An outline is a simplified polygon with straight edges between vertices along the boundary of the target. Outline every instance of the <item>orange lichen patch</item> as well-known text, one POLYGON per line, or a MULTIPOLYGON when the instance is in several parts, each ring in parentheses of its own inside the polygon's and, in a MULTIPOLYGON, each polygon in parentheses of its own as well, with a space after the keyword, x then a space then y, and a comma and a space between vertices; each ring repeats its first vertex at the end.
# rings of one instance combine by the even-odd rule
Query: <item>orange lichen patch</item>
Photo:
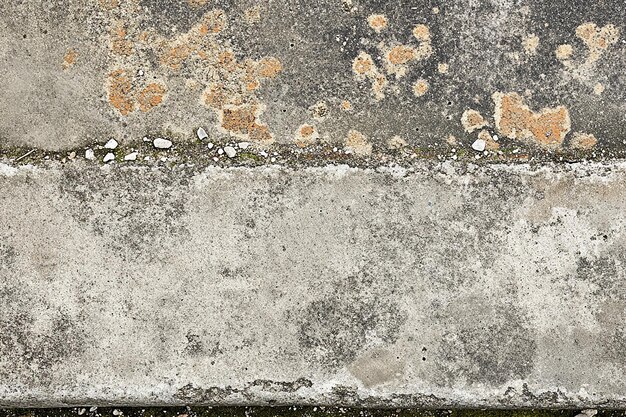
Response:
POLYGON ((125 56, 129 56, 133 54, 134 50, 134 46, 132 42, 127 37, 127 31, 123 24, 119 24, 114 27, 111 33, 111 48, 112 52, 118 55, 125 56))
POLYGON ((558 46, 555 52, 557 59, 562 60, 566 60, 568 59, 572 56, 573 52, 573 48, 571 45, 567 44, 563 44, 558 46))
POLYGON ((350 130, 347 136, 345 145, 347 150, 358 155, 367 155, 371 154, 372 150, 372 146, 367 140, 365 136, 361 133, 355 130, 350 130))
POLYGON ((461 118, 461 123, 464 128, 466 132, 471 133, 488 125, 488 123, 481 114, 477 110, 469 109, 464 111, 461 118))
POLYGON ((78 53, 73 49, 69 49, 66 53, 63 60, 63 64, 62 65, 63 69, 67 69, 74 65, 78 56, 78 53))
POLYGON ((582 150, 587 150, 592 148, 597 145, 597 140, 594 135, 590 134, 575 132, 569 146, 575 149, 582 150))
POLYGON ((283 70, 282 64, 277 58, 271 57, 261 59, 258 63, 258 75, 262 78, 274 78, 283 70))
MULTIPOLYGON (((233 72, 238 69, 238 66, 235 54, 230 50, 226 50, 219 53, 217 57, 218 63, 222 68, 229 72, 233 72)), ((203 59, 207 60, 210 57, 203 51, 198 51, 198 55, 203 59)))
POLYGON ((358 56, 354 59, 353 63, 352 68, 355 74, 360 77, 371 76, 376 72, 376 68, 373 60, 371 56, 364 52, 360 52, 358 56))
POLYGON ((563 106, 544 109, 540 112, 534 112, 524 104, 522 97, 516 93, 497 93, 492 96, 495 103, 495 121, 497 129, 504 135, 512 139, 534 139, 540 146, 551 147, 560 146, 571 127, 568 109, 563 106))
POLYGON ((438 66, 438 72, 441 74, 447 74, 449 69, 449 68, 448 64, 444 63, 439 63, 438 66))
POLYGON ((209 107, 216 109, 221 109, 226 103, 226 94, 225 89, 223 84, 217 83, 211 83, 206 89, 203 94, 204 103, 209 107))
POLYGON ((139 107, 142 112, 146 112, 159 105, 163 100, 165 94, 167 90, 165 86, 161 84, 155 83, 151 83, 146 86, 138 95, 137 101, 139 102, 139 107))
POLYGON ((352 106, 351 102, 347 100, 343 100, 341 104, 341 109, 345 111, 349 111, 352 110, 352 106))
POLYGON ((119 0, 98 0, 98 3, 100 7, 106 10, 111 10, 119 6, 119 0))
POLYGON ((407 63, 416 58, 417 53, 415 49, 411 46, 403 45, 397 45, 390 49, 386 56, 388 63, 395 65, 402 65, 407 63))
POLYGON ((315 128, 309 124, 305 124, 300 126, 296 132, 295 137, 295 144, 300 147, 305 147, 313 144, 319 139, 319 135, 315 128))
POLYGON ((236 133, 249 134, 256 124, 256 106, 249 105, 245 105, 240 107, 227 108, 223 109, 221 123, 221 127, 228 131, 236 133))
POLYGON ((254 142, 262 146, 269 146, 274 142, 274 138, 269 129, 266 125, 255 124, 251 128, 249 135, 249 139, 254 142))
POLYGON ((379 33, 384 29, 387 27, 388 21, 386 17, 384 15, 380 14, 374 14, 369 16, 367 20, 370 27, 378 33, 379 33))
POLYGON ((188 5, 194 8, 198 8, 203 6, 206 5, 207 1, 208 0, 187 0, 188 5))
POLYGON ((126 71, 121 68, 110 73, 109 78, 108 98, 111 105, 117 109, 121 114, 125 116, 134 111, 135 103, 132 94, 132 83, 126 71))
POLYGON ((537 48, 539 44, 539 38, 536 34, 532 34, 525 36, 522 40, 522 44, 527 55, 535 55, 537 51, 537 48))
POLYGON ((194 52, 194 50, 192 46, 185 44, 181 44, 170 47, 167 47, 163 53, 160 58, 160 63, 163 65, 168 67, 173 70, 178 71, 181 67, 184 61, 188 59, 194 52))
POLYGON ((427 81, 423 79, 419 79, 414 83, 413 88, 414 95, 417 97, 420 97, 424 95, 428 91, 429 87, 429 85, 427 81))
POLYGON ((223 10, 216 9, 218 10, 213 10, 205 14, 202 20, 202 22, 199 28, 200 35, 215 34, 222 32, 226 27, 227 23, 227 19, 225 14, 223 10))
POLYGON ((496 142, 488 131, 484 129, 480 131, 478 135, 478 139, 483 140, 485 143, 485 150, 492 151, 498 150, 500 147, 499 143, 496 142))
POLYGON ((244 21, 248 24, 252 25, 257 23, 261 21, 261 10, 259 6, 255 6, 249 8, 244 11, 244 21))
POLYGON ((407 142, 399 136, 394 136, 388 140, 387 143, 387 147, 390 149, 395 150, 403 148, 407 146, 407 142))
POLYGON ((417 24, 413 30, 413 34, 415 38, 421 42, 430 42, 431 37, 429 29, 426 25, 422 24, 417 24))
POLYGON ((616 43, 619 38, 619 30, 613 24, 608 24, 601 28, 598 28, 596 24, 591 22, 587 22, 577 27, 576 34, 585 44, 589 50, 589 55, 587 59, 587 63, 592 63, 598 60, 602 53, 611 45, 616 43))

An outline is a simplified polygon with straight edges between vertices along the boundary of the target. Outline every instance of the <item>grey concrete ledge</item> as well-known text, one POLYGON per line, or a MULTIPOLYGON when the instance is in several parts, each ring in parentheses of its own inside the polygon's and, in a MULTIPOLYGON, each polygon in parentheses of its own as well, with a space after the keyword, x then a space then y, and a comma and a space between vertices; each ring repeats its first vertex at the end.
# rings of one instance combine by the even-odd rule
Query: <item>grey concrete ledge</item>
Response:
POLYGON ((214 168, 198 173, 191 168, 103 167, 78 163, 39 168, 0 166, 0 406, 211 404, 305 404, 442 407, 626 407, 626 336, 624 325, 626 302, 626 167, 625 163, 529 166, 418 163, 410 170, 392 168, 373 170, 333 167, 296 170, 281 168, 214 168))

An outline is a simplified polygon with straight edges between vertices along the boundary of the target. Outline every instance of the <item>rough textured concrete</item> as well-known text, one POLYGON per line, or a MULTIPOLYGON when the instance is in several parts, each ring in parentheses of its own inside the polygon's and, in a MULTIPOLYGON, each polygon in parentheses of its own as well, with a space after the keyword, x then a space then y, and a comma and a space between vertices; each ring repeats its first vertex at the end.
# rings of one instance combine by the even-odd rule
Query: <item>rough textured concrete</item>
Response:
POLYGON ((123 404, 263 404, 282 403, 397 406, 626 406, 625 266, 626 240, 626 166, 619 164, 550 165, 542 167, 421 162, 406 170, 398 167, 369 170, 339 166, 307 169, 263 168, 124 167, 75 161, 67 164, 50 163, 44 168, 0 166, 0 324, 0 405, 123 404))
POLYGON ((441 407, 626 406, 625 167, 626 55, 625 1, 541 0, 429 1, 331 0, 265 1, 203 0, 0 0, 0 356, 0 406, 84 404, 307 404, 441 407))

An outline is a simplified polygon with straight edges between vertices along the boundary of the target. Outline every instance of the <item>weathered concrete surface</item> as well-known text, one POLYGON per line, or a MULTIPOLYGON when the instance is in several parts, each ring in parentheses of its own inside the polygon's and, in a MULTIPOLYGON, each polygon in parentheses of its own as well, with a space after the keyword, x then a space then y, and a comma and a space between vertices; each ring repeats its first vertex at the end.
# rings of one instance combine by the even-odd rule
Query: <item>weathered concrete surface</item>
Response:
POLYGON ((75 161, 64 165, 52 162, 43 168, 0 166, 0 402, 2 406, 88 404, 257 404, 280 403, 396 406, 540 406, 553 407, 626 406, 626 290, 624 282, 626 259, 626 165, 580 164, 542 167, 417 162, 408 171, 397 167, 366 170, 342 166, 303 169, 263 168, 124 167, 75 161))
POLYGON ((624 36, 626 12, 623 0, 588 1, 576 0, 401 1, 359 0, 274 1, 194 0, 26 0, 0 2, 0 145, 4 148, 22 147, 49 150, 74 150, 115 138, 126 146, 139 143, 144 135, 174 137, 179 144, 193 142, 195 128, 205 127, 213 141, 248 140, 265 146, 276 143, 313 148, 325 144, 347 146, 362 154, 388 152, 388 148, 406 147, 412 151, 435 150, 448 156, 471 151, 470 145, 481 136, 489 152, 510 155, 515 149, 544 156, 578 151, 590 157, 625 156, 623 129, 626 111, 626 45, 624 36))

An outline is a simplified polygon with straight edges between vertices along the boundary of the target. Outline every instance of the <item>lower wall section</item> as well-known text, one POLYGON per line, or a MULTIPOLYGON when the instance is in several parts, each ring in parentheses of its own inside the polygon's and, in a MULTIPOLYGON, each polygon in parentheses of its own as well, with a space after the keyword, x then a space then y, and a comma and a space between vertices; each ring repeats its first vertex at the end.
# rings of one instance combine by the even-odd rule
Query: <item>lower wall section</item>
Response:
POLYGON ((78 163, 29 169, 0 166, 0 406, 50 406, 80 404, 304 404, 442 407, 559 407, 626 406, 626 283, 626 169, 622 164, 552 166, 536 169, 526 166, 488 166, 420 163, 411 169, 395 168, 372 170, 331 167, 294 170, 283 168, 226 169, 94 167, 78 163))

